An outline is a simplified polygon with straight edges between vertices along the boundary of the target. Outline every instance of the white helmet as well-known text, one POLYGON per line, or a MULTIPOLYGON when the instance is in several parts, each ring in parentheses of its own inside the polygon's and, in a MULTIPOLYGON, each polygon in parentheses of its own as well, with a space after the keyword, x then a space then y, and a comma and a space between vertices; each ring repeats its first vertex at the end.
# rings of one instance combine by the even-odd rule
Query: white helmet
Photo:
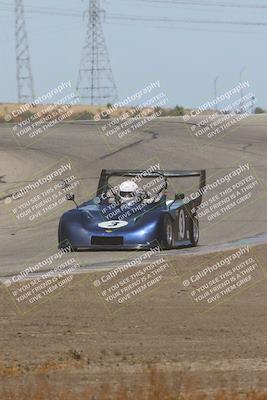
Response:
POLYGON ((134 182, 129 180, 128 181, 124 181, 124 182, 120 184, 119 189, 119 196, 123 202, 126 202, 134 200, 137 196, 138 189, 138 185, 134 182))

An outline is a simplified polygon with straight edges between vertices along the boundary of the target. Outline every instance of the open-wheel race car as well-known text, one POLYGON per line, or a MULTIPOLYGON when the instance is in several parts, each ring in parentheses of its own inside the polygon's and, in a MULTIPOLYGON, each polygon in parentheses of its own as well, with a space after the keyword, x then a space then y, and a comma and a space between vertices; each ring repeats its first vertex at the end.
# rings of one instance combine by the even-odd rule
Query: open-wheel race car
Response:
POLYGON ((176 170, 168 171, 120 170, 107 170, 103 169, 100 177, 96 197, 77 206, 73 194, 68 194, 66 199, 75 201, 76 208, 69 210, 61 216, 58 229, 58 238, 59 248, 65 247, 68 242, 74 250, 107 250, 148 249, 152 248, 157 244, 166 249, 188 246, 196 246, 199 240, 199 223, 197 217, 197 211, 202 201, 201 189, 205 186, 206 176, 205 170, 193 171, 180 171, 176 170), (168 199, 168 183, 173 178, 188 178, 195 177, 199 178, 198 195, 186 200, 184 193, 173 192, 173 198, 168 199), (140 180, 146 182, 140 187, 140 180), (115 179, 115 184, 111 181, 115 179))

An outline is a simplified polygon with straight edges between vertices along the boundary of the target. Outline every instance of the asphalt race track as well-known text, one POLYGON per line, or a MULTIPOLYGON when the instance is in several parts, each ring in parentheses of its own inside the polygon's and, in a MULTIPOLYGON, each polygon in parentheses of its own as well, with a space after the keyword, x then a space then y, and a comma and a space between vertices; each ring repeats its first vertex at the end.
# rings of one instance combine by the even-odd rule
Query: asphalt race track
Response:
MULTIPOLYGON (((201 223, 201 235, 200 246, 196 249, 183 249, 168 251, 169 256, 202 251, 207 252, 217 250, 232 242, 254 237, 251 242, 266 241, 266 236, 256 236, 267 232, 267 157, 267 118, 263 115, 249 117, 224 132, 223 136, 210 140, 194 139, 189 129, 196 122, 192 119, 186 123, 180 118, 159 119, 155 122, 145 125, 137 134, 114 145, 106 142, 100 129, 101 123, 83 121, 79 122, 63 123, 49 130, 47 134, 26 147, 22 139, 19 144, 13 137, 11 124, 0 124, 0 216, 1 223, 0 234, 1 259, 0 274, 6 276, 23 269, 27 263, 38 261, 57 249, 57 230, 58 220, 63 211, 73 206, 69 201, 43 220, 27 224, 19 223, 10 212, 10 206, 6 201, 7 196, 34 180, 34 176, 41 176, 44 170, 64 159, 72 161, 81 183, 76 193, 77 202, 85 201, 95 192, 101 168, 142 168, 145 160, 155 159, 159 161, 162 169, 206 169, 208 176, 216 176, 233 164, 238 166, 242 162, 248 162, 261 181, 248 205, 227 214, 222 221, 205 226, 205 222, 201 223)), ((129 258, 129 253, 116 251, 108 252, 80 252, 78 255, 84 267, 93 269, 109 268, 118 261, 129 258)))

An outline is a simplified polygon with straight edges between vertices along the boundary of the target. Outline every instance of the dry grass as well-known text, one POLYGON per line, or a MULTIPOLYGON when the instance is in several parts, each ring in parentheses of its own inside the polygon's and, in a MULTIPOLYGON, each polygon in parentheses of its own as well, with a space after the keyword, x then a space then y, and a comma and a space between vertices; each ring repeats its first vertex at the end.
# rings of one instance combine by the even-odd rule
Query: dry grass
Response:
MULTIPOLYGON (((24 104, 12 103, 0 103, 0 123, 8 122, 17 123, 33 118, 36 113, 41 113, 43 117, 48 116, 52 111, 48 111, 52 104, 42 104, 32 107, 27 111, 22 114, 19 113, 20 108, 24 106, 24 104), (4 118, 8 115, 12 115, 12 112, 15 112, 16 117, 12 117, 12 119, 8 121, 4 118)), ((71 110, 70 115, 63 119, 67 121, 72 120, 93 120, 95 116, 108 109, 108 106, 97 106, 76 104, 78 105, 68 105, 68 110, 71 110)), ((130 107, 119 107, 111 112, 110 118, 116 118, 124 115, 128 112, 130 117, 140 117, 153 114, 155 110, 150 107, 145 107, 140 111, 136 111, 134 106, 130 107)), ((160 108, 156 111, 161 111, 161 116, 174 116, 181 115, 175 113, 176 108, 160 108)), ((58 110, 61 106, 54 104, 54 110, 58 110)), ((191 109, 184 109, 184 113, 189 113, 191 109)), ((205 112, 209 115, 212 111, 205 112)), ((37 121, 41 118, 37 117, 37 121)))
MULTIPOLYGON (((148 367, 144 371, 143 376, 138 385, 134 390, 122 384, 114 385, 103 384, 99 390, 88 388, 83 391, 78 393, 74 391, 64 390, 56 390, 45 374, 39 374, 35 375, 34 383, 24 385, 21 387, 14 385, 11 389, 2 384, 0 390, 0 398, 4 400, 204 400, 208 399, 221 400, 267 400, 267 393, 258 393, 254 391, 243 393, 233 392, 229 392, 222 390, 212 395, 197 391, 194 391, 194 382, 183 382, 183 378, 176 375, 168 378, 164 373, 157 369, 148 367)), ((73 388, 75 388, 75 382, 73 382, 73 388)))
MULTIPOLYGON (((10 113, 15 112, 15 115, 20 114, 7 122, 18 123, 26 120, 31 121, 34 115, 41 112, 42 118, 51 114, 51 107, 53 107, 53 110, 59 110, 62 106, 54 104, 53 106, 50 104, 42 104, 32 107, 27 111, 21 114, 17 111, 24 105, 22 104, 11 103, 7 104, 0 104, 0 122, 6 122, 5 117, 7 115, 13 115, 10 113)), ((108 108, 105 106, 78 105, 77 105, 68 105, 68 111, 71 111, 70 115, 63 119, 67 121, 70 120, 92 120, 97 115, 108 108)), ((111 113, 112 118, 121 116, 133 108, 121 107, 111 113)), ((150 114, 154 111, 150 108, 145 108, 144 113, 150 114)), ((38 117, 37 120, 42 119, 38 117)))

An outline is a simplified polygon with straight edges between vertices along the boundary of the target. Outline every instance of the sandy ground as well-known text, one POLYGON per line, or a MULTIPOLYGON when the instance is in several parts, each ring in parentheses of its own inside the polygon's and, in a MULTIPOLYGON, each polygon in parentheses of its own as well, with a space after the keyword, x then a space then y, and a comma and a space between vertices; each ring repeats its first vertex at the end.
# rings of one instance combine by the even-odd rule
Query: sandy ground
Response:
MULTIPOLYGON (((183 385, 189 380, 194 381, 194 388, 212 391, 221 388, 247 390, 251 388, 266 389, 267 373, 266 304, 267 296, 266 291, 267 285, 265 277, 256 285, 218 305, 213 309, 203 314, 196 309, 188 297, 179 277, 194 265, 206 262, 209 256, 183 256, 176 258, 173 265, 177 276, 171 276, 154 290, 138 297, 135 302, 123 307, 117 307, 115 313, 108 312, 101 298, 92 285, 92 281, 100 277, 100 273, 91 273, 76 277, 69 287, 50 297, 48 301, 24 315, 20 315, 6 289, 3 285, 0 292, 1 350, 0 378, 4 387, 12 387, 18 389, 24 385, 34 383, 37 374, 43 374, 55 388, 73 389, 73 381, 77 392, 89 386, 98 388, 107 383, 114 385, 124 382, 135 388, 144 372, 144 367, 149 364, 158 366, 168 374, 177 374, 177 378, 183 385)), ((254 248, 265 274, 267 270, 266 258, 267 245, 254 248)), ((228 254, 218 254, 222 258, 228 254)))

